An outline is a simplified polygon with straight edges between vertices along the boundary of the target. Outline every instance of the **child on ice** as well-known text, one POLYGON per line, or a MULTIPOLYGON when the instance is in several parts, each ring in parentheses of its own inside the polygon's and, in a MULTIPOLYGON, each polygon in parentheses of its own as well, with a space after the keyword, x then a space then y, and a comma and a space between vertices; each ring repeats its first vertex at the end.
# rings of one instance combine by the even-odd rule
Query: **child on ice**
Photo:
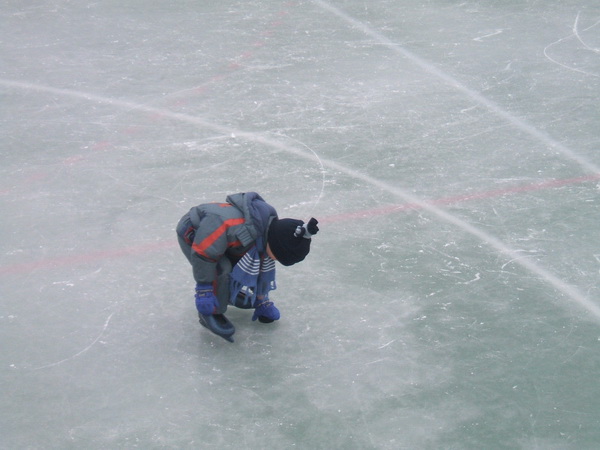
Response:
POLYGON ((313 218, 306 225, 302 220, 290 219, 279 219, 276 210, 254 191, 229 195, 224 203, 209 203, 196 206, 181 218, 176 229, 180 248, 192 266, 194 278, 196 282, 195 297, 200 323, 214 333, 233 343, 234 326, 224 315, 229 304, 246 309, 255 309, 251 320, 269 323, 280 318, 280 312, 269 298, 269 291, 275 290, 275 260, 288 267, 305 259, 310 250, 311 237, 318 232, 317 220, 313 218))

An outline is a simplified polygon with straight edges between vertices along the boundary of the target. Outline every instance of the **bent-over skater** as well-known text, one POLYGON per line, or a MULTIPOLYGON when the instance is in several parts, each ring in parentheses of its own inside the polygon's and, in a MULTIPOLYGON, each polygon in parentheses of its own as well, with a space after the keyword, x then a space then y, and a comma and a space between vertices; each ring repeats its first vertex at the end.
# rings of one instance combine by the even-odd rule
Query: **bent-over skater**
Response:
POLYGON ((252 320, 269 323, 280 318, 280 312, 269 298, 269 292, 275 289, 275 260, 288 267, 305 259, 310 250, 311 237, 318 232, 317 220, 313 218, 306 224, 301 220, 285 218, 279 219, 276 210, 254 191, 229 195, 224 203, 208 203, 195 206, 181 218, 176 229, 181 249, 192 266, 194 278, 196 282, 195 301, 200 323, 214 333, 233 343, 234 326, 225 316, 228 304, 241 308, 254 310, 252 320))

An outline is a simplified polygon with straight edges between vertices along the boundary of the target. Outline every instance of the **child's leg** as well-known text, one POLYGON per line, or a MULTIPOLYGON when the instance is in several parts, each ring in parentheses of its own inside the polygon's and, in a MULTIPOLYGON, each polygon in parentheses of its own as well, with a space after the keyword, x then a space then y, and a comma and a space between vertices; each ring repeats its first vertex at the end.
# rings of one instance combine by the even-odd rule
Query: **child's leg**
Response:
POLYGON ((220 305, 217 312, 220 314, 224 314, 228 306, 230 295, 230 289, 229 276, 232 270, 232 264, 226 256, 221 259, 217 265, 217 286, 216 293, 217 299, 220 305))

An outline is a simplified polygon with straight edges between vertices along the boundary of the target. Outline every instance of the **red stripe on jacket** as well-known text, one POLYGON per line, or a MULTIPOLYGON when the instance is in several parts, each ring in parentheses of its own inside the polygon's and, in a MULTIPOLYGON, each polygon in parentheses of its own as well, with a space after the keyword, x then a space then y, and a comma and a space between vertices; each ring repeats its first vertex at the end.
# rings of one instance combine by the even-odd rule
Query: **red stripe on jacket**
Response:
MULTIPOLYGON (((205 251, 209 248, 226 232, 229 227, 239 225, 245 223, 245 218, 235 218, 226 220, 216 229, 200 243, 194 243, 192 246, 193 250, 199 254, 208 258, 209 258, 205 251)), ((228 247, 233 245, 228 244, 228 247)))

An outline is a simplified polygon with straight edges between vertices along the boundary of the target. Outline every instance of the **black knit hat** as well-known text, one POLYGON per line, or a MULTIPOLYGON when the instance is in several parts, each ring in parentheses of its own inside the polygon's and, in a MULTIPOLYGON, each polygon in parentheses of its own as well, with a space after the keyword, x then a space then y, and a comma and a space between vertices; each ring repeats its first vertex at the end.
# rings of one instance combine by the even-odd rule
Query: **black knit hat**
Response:
POLYGON ((318 232, 317 220, 313 218, 306 224, 300 220, 286 218, 282 219, 274 218, 270 224, 268 234, 268 242, 270 249, 277 260, 282 264, 286 266, 290 266, 305 259, 310 250, 311 237, 318 232))

